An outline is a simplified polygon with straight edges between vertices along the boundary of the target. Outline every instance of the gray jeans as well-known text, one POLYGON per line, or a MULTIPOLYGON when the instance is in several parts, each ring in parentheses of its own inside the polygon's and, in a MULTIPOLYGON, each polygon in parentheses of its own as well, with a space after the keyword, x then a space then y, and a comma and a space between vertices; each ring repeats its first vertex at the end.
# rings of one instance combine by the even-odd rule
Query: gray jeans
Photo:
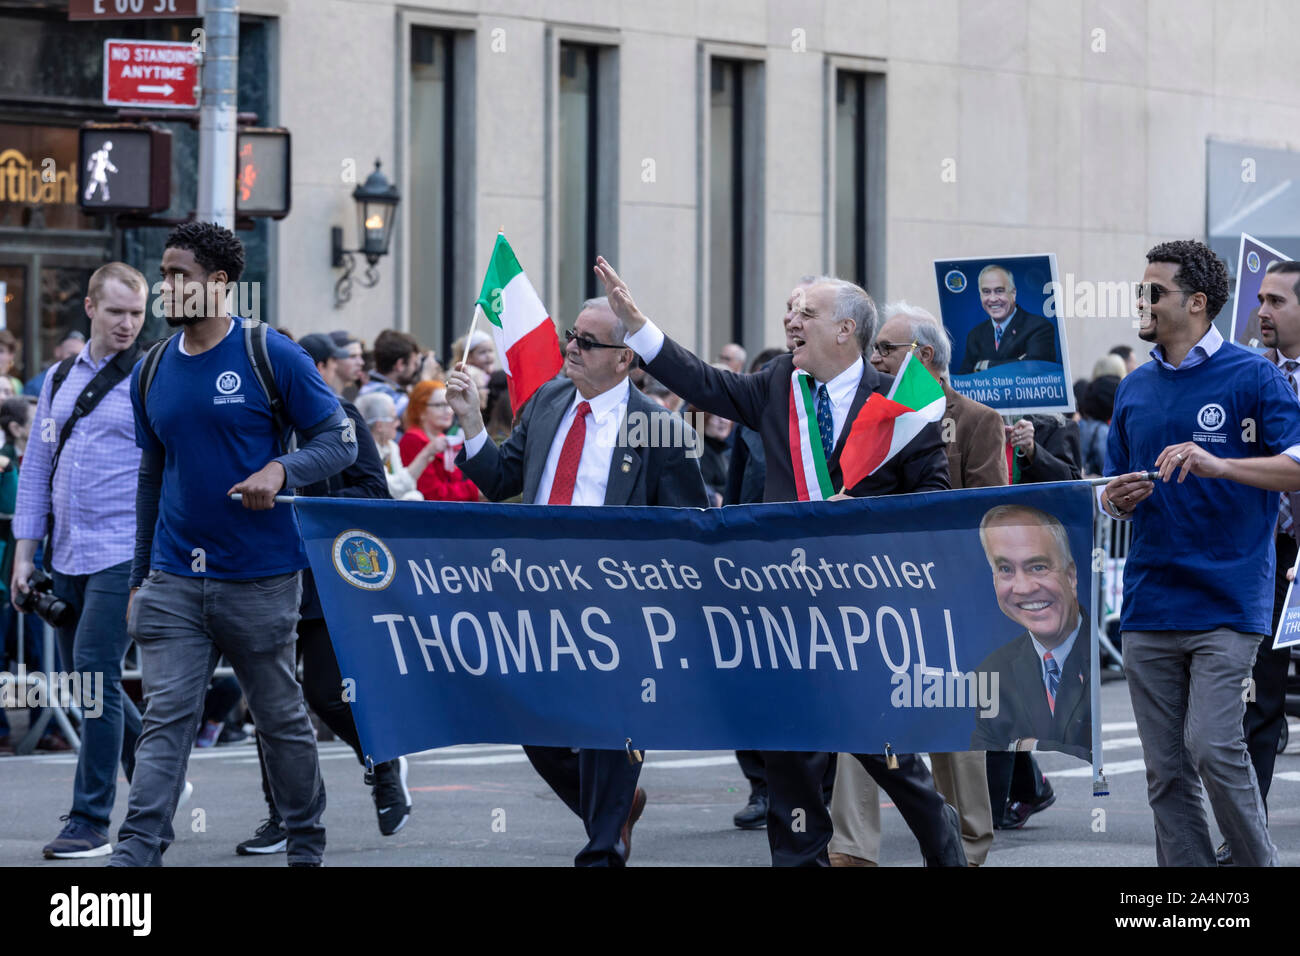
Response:
POLYGON ((179 576, 154 569, 134 597, 127 628, 139 646, 146 703, 127 809, 110 866, 157 866, 174 837, 172 821, 212 672, 220 655, 225 654, 235 672, 252 713, 265 751, 269 785, 288 831, 288 861, 320 861, 325 845, 325 830, 320 820, 326 801, 312 728, 295 673, 295 630, 302 592, 298 572, 247 581, 235 581, 179 576))
POLYGON ((1263 636, 1221 628, 1205 632, 1169 631, 1153 632, 1127 631, 1122 634, 1125 672, 1147 769, 1148 799, 1154 814, 1158 866, 1216 866, 1214 849, 1202 802, 1202 780, 1218 824, 1239 865, 1278 866, 1277 851, 1268 833, 1264 806, 1246 747, 1242 725, 1253 662, 1263 636))

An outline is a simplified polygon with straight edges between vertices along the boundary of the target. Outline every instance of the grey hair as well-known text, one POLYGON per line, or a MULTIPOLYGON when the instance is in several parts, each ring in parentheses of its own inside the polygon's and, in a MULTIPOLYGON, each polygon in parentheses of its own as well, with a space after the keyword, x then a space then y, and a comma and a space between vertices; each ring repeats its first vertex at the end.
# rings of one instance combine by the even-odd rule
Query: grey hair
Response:
POLYGON ((933 314, 921 307, 912 305, 904 300, 899 300, 884 306, 882 326, 897 316, 907 320, 908 335, 919 347, 930 346, 933 351, 932 366, 941 373, 947 373, 951 361, 952 347, 950 335, 933 314))
POLYGON ((382 392, 375 391, 359 395, 354 403, 356 407, 368 427, 384 419, 393 419, 397 418, 395 404, 391 398, 382 392))
POLYGON ((619 316, 614 312, 607 296, 601 296, 586 299, 583 303, 580 312, 591 308, 607 310, 616 320, 615 332, 618 343, 624 342, 629 332, 625 324, 619 316))
POLYGON ((1013 274, 1006 267, 995 263, 990 263, 983 268, 978 275, 977 280, 977 291, 982 282, 984 275, 991 271, 996 270, 1001 271, 1006 277, 1009 290, 1014 293, 1016 290, 1013 274))
POLYGON ((1056 516, 1026 505, 1001 505, 991 508, 983 517, 979 526, 979 534, 981 542, 991 566, 993 565, 993 556, 989 554, 987 531, 993 524, 1017 526, 1031 523, 1047 528, 1055 540, 1061 560, 1061 570, 1067 570, 1075 565, 1071 552, 1068 534, 1063 524, 1056 516), (1022 520, 1009 520, 1018 515, 1022 520))
POLYGON ((867 292, 859 286, 849 281, 833 277, 818 276, 815 280, 815 284, 828 284, 835 290, 833 319, 837 321, 847 318, 855 322, 854 334, 861 354, 866 355, 875 336, 878 323, 878 315, 875 302, 867 292))

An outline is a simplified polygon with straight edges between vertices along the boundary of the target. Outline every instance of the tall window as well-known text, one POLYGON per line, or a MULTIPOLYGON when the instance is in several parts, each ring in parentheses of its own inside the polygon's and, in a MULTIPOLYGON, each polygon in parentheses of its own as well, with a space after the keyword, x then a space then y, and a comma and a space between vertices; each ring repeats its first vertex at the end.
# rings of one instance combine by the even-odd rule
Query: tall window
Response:
POLYGON ((455 310, 454 296, 452 235, 454 202, 454 70, 455 40, 452 32, 417 26, 412 28, 410 55, 409 194, 402 198, 409 212, 409 302, 410 330, 424 347, 435 347, 444 362, 449 361, 455 317, 466 310, 455 310))
POLYGON ((832 199, 834 210, 833 263, 836 276, 853 281, 879 294, 884 291, 873 287, 883 280, 884 179, 883 174, 883 75, 846 70, 836 70, 834 112, 834 195, 832 199))
POLYGON ((558 230, 558 294, 556 319, 567 327, 577 315, 584 300, 597 295, 597 280, 591 267, 597 254, 597 191, 600 173, 598 160, 599 76, 599 47, 584 44, 561 43, 559 47, 557 220, 558 230))
POLYGON ((743 342, 743 266, 745 247, 743 212, 745 183, 743 158, 744 88, 743 76, 744 64, 740 61, 715 58, 712 62, 709 112, 710 136, 709 176, 709 314, 707 318, 710 351, 715 352, 728 342, 743 342))

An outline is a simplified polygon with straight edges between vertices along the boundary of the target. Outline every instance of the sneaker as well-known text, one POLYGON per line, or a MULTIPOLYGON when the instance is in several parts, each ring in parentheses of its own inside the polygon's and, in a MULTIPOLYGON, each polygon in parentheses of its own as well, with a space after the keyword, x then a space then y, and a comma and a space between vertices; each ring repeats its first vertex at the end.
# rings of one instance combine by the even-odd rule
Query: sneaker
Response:
POLYGON ((173 816, 178 815, 190 800, 194 791, 193 785, 190 781, 186 780, 184 788, 178 798, 176 809, 173 816))
POLYGON ((205 721, 204 725, 197 736, 195 742, 195 747, 200 748, 208 748, 214 746, 225 724, 219 721, 205 721))
POLYGON ((251 736, 242 729, 234 726, 226 726, 222 730, 216 740, 217 746, 222 746, 247 743, 253 743, 251 736))
POLYGON ((107 834, 86 823, 64 815, 59 819, 66 822, 59 836, 43 847, 43 854, 45 859, 80 859, 97 857, 110 854, 112 850, 107 834))
POLYGON ((284 852, 287 845, 287 830, 279 818, 271 818, 264 821, 259 827, 252 838, 241 843, 236 848, 236 854, 241 855, 261 855, 284 852))
POLYGON ((400 830, 408 819, 412 802, 407 785, 408 762, 403 755, 396 760, 376 765, 370 778, 374 780, 372 794, 376 808, 379 828, 382 835, 389 836, 400 830))

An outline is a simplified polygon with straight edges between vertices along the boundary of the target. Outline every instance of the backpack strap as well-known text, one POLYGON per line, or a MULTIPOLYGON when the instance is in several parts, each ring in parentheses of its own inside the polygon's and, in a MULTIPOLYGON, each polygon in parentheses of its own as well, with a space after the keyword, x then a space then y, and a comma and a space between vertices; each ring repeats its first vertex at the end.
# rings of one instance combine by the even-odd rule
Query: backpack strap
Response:
POLYGON ((76 355, 64 359, 56 366, 51 376, 51 383, 50 400, 51 406, 55 396, 67 377, 76 359, 76 355))
POLYGON ((275 379, 267 345, 268 325, 263 322, 245 321, 243 329, 247 357, 254 374, 268 401, 277 438, 282 450, 287 450, 286 443, 289 439, 290 424, 282 397, 275 379))
POLYGON ((178 331, 169 337, 154 344, 146 354, 143 360, 138 384, 140 397, 141 415, 143 422, 148 423, 147 406, 147 396, 158 369, 162 356, 174 338, 182 333, 178 331))

